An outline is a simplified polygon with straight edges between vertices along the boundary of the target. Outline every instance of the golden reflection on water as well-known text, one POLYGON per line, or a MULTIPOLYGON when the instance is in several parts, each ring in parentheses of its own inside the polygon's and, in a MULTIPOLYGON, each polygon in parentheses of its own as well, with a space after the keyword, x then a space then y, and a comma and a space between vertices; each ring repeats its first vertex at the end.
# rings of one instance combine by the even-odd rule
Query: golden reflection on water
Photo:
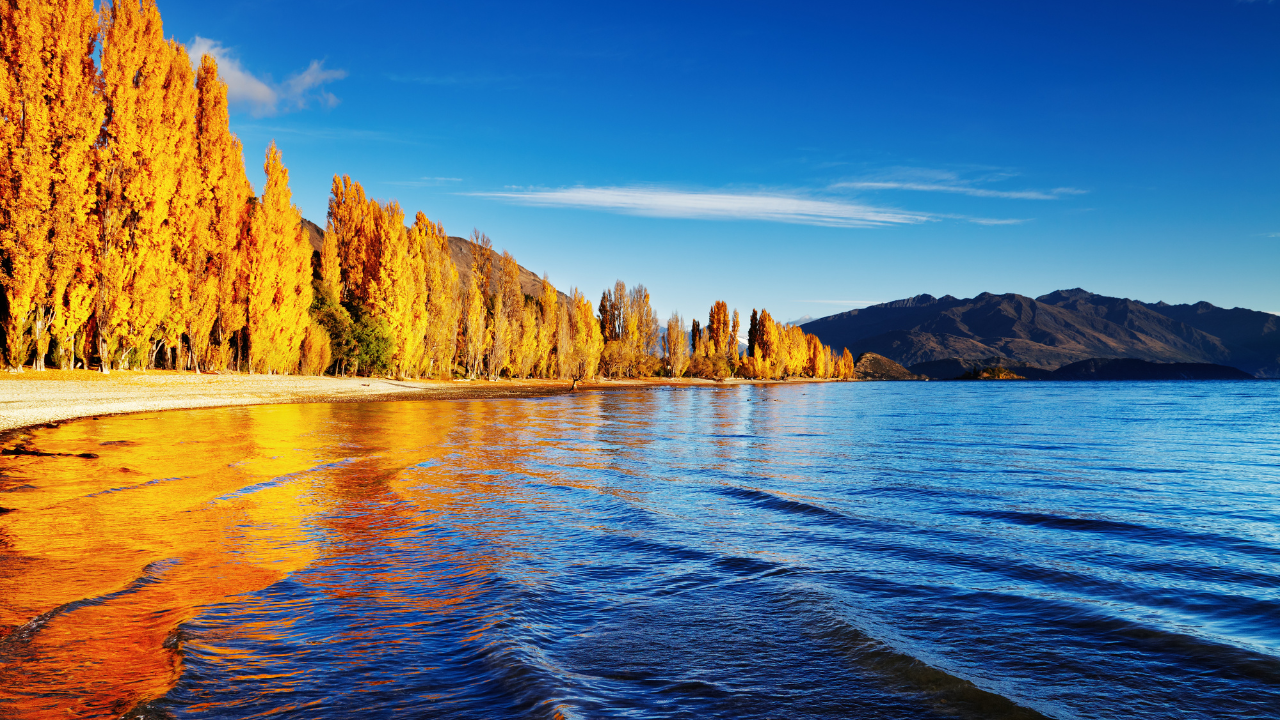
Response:
MULTIPOLYGON (((96 453, 99 458, 7 456, 0 460, 0 505, 13 511, 0 516, 0 717, 111 717, 169 692, 182 671, 174 640, 177 627, 218 602, 256 603, 246 597, 306 568, 308 581, 346 613, 370 602, 405 608, 406 623, 424 625, 440 615, 463 613, 497 566, 519 556, 511 536, 543 500, 502 479, 512 472, 539 484, 569 486, 640 503, 634 491, 599 479, 635 473, 647 449, 634 429, 658 412, 693 412, 726 437, 738 431, 714 394, 679 393, 660 401, 650 392, 588 393, 568 399, 273 406, 186 411, 84 420, 32 432, 32 445, 45 452, 96 453), (455 532, 485 540, 464 550, 431 547, 438 561, 422 566, 392 562, 379 567, 353 566, 361 558, 423 552, 423 527, 447 516, 455 532)), ((213 635, 199 638, 199 650, 236 665, 232 644, 213 635)), ((237 630, 267 642, 290 627, 249 621, 237 630)), ((726 439, 713 444, 718 460, 729 456, 726 439)), ((501 618, 468 618, 481 629, 501 618)), ((540 578, 527 574, 514 579, 536 585, 540 578)), ((268 678, 247 670, 243 681, 268 678)), ((287 687, 289 677, 271 681, 287 687)))
POLYGON ((300 473, 324 461, 327 450, 306 437, 321 406, 283 406, 252 412, 228 410, 86 420, 32 434, 35 446, 46 452, 95 453, 100 457, 6 457, 4 484, 3 506, 13 509, 0 520, 5 539, 0 551, 0 625, 9 636, 0 641, 0 706, 7 717, 45 717, 53 713, 87 717, 123 712, 139 702, 165 694, 178 675, 177 659, 163 644, 179 624, 193 617, 201 606, 266 587, 314 560, 315 550, 306 542, 301 520, 315 511, 308 484, 300 477, 236 496, 243 488, 300 473))

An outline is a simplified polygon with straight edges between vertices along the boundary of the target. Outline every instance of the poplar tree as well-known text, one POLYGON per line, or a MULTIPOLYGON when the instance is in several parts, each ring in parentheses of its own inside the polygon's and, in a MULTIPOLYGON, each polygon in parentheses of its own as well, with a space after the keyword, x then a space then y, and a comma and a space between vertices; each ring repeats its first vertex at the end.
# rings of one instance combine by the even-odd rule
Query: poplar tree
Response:
POLYGON ((762 309, 759 318, 759 326, 757 330, 756 358, 762 363, 760 369, 765 377, 773 377, 772 370, 772 363, 776 360, 779 342, 779 336, 778 329, 767 310, 762 309))
POLYGON ((552 352, 555 347, 556 332, 560 305, 557 292, 550 282, 548 278, 544 273, 541 283, 541 293, 539 302, 540 316, 538 339, 538 357, 536 373, 540 377, 551 377, 556 374, 552 365, 552 352))
POLYGON ((516 354, 516 364, 512 366, 518 369, 518 376, 526 379, 532 375, 538 362, 539 350, 540 315, 535 303, 526 303, 523 309, 520 322, 520 337, 516 354))
POLYGON ((677 313, 673 313, 667 323, 667 331, 664 343, 668 370, 672 378, 678 378, 683 375, 689 364, 689 344, 682 317, 677 313))
POLYGON ((739 362, 739 346, 740 318, 738 310, 736 308, 733 313, 729 341, 728 357, 732 365, 736 366, 739 362))
MULTIPOLYGON (((396 375, 401 377, 415 372, 421 357, 424 335, 419 333, 425 300, 425 276, 422 266, 423 254, 420 248, 412 248, 409 235, 404 225, 404 214, 397 202, 391 201, 385 204, 370 202, 366 219, 366 259, 363 276, 366 283, 355 295, 363 299, 362 311, 384 321, 391 340, 391 363, 396 375)), ((421 238, 415 233, 413 243, 420 246, 421 238)))
POLYGON ((364 229, 369 206, 362 187, 347 176, 334 175, 328 208, 326 232, 333 233, 338 256, 341 290, 339 300, 343 302, 358 302, 363 299, 359 294, 365 283, 367 233, 364 229))
POLYGON ((163 320, 161 339, 167 349, 181 351, 182 337, 186 335, 195 309, 192 300, 198 290, 194 283, 202 279, 199 265, 204 256, 209 231, 200 200, 205 190, 203 178, 198 170, 197 139, 198 94, 190 59, 182 45, 170 43, 172 58, 166 83, 163 122, 168 134, 165 153, 166 169, 176 180, 169 204, 166 223, 170 255, 168 286, 170 298, 167 315, 163 320))
POLYGON ((92 181, 93 149, 104 118, 104 102, 94 55, 98 32, 98 19, 91 0, 65 0, 53 17, 53 26, 44 39, 57 45, 50 57, 51 66, 50 121, 53 137, 51 158, 54 168, 50 217, 52 228, 52 268, 50 278, 49 334, 58 340, 60 368, 74 368, 76 338, 92 314, 96 275, 96 244, 97 233, 91 208, 96 194, 92 181))
POLYGON ((481 271, 481 264, 477 255, 473 255, 469 280, 465 292, 463 303, 463 320, 461 328, 467 377, 473 380, 479 371, 479 367, 487 347, 486 311, 484 293, 482 287, 485 277, 481 271))
POLYGON ((490 321, 489 336, 489 349, 487 365, 487 372, 490 380, 496 380, 509 362, 509 354, 512 335, 510 322, 505 309, 505 293, 496 292, 493 299, 493 310, 490 321))
POLYGON ((495 378, 504 368, 511 368, 514 375, 521 364, 518 358, 522 333, 522 326, 524 310, 524 295, 519 284, 519 267, 513 256, 505 250, 498 258, 496 270, 498 283, 495 289, 494 316, 494 349, 492 353, 498 367, 496 372, 490 371, 495 378), (500 327, 503 334, 499 348, 498 328, 500 327))
POLYGON ((47 289, 51 245, 48 209, 51 203, 50 183, 52 171, 47 159, 51 151, 49 109, 44 99, 49 78, 43 59, 43 41, 53 9, 49 4, 27 1, 4 5, 3 30, 4 75, 0 80, 0 99, 3 122, 0 126, 0 151, 4 183, 0 183, 0 283, 4 288, 6 304, 5 333, 7 364, 20 372, 32 348, 25 329, 31 324, 38 339, 44 326, 40 301, 47 289))
POLYGON ((102 67, 107 118, 99 141, 96 173, 99 181, 97 206, 101 228, 99 290, 97 313, 102 370, 107 373, 114 362, 127 369, 133 352, 135 361, 141 361, 137 354, 167 310, 168 300, 169 237, 165 225, 174 185, 173 168, 163 157, 170 134, 163 124, 165 88, 174 54, 164 38, 159 12, 153 0, 118 0, 103 10, 102 67))
POLYGON ((604 346, 604 342, 599 323, 588 300, 576 288, 572 290, 571 310, 568 317, 572 327, 573 340, 572 355, 569 370, 571 377, 576 380, 594 378, 597 374, 602 350, 604 346))
POLYGON ((727 304, 723 301, 716 301, 710 311, 707 325, 709 344, 706 355, 713 356, 727 356, 730 328, 727 304))
POLYGON ((312 299, 310 260, 311 249, 297 209, 291 202, 291 192, 288 186, 288 171, 281 163, 280 153, 273 141, 267 149, 264 167, 266 182, 261 198, 253 214, 250 234, 248 316, 250 371, 281 373, 295 372, 298 367, 302 340, 309 322, 308 312, 312 299))
POLYGON ((558 303, 556 339, 557 376, 562 379, 570 379, 573 365, 574 344, 572 325, 570 318, 570 303, 558 303))
POLYGON ((424 237, 426 244, 425 268, 426 274, 426 371, 428 375, 445 378, 451 377, 453 362, 456 353, 458 328, 463 308, 458 269, 450 257, 448 238, 441 226, 428 220, 424 213, 418 212, 415 218, 415 227, 424 237))
POLYGON ((216 333, 219 345, 226 343, 229 335, 244 325, 232 323, 232 316, 244 314, 237 311, 236 282, 241 266, 238 255, 238 226, 245 212, 247 197, 252 193, 245 176, 239 140, 230 133, 226 85, 219 76, 216 60, 208 54, 202 56, 196 75, 197 109, 195 119, 195 163, 201 183, 194 213, 195 225, 191 235, 186 267, 190 292, 187 333, 193 368, 198 371, 201 364, 218 364, 209 352, 216 333))
POLYGON ((88 212, 94 196, 91 182, 92 150, 103 118, 103 106, 94 58, 98 19, 89 0, 67 0, 59 4, 28 0, 12 0, 0 6, 0 280, 7 310, 2 324, 8 365, 20 371, 34 341, 36 348, 35 369, 42 370, 51 335, 59 339, 61 364, 65 369, 73 359, 74 336, 86 320, 94 276, 93 229, 88 212), (26 325, 30 324, 33 337, 26 337, 26 325))

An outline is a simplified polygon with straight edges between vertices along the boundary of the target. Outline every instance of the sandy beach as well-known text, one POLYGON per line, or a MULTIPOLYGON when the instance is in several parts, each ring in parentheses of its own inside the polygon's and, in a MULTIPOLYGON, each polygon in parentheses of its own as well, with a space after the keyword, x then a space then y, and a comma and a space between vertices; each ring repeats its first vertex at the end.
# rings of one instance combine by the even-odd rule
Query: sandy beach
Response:
MULTIPOLYGON (((283 375, 204 374, 170 371, 123 371, 105 375, 92 371, 67 371, 51 370, 43 372, 0 373, 0 432, 48 423, 94 416, 191 408, 291 403, 535 397, 570 392, 571 384, 564 380, 436 381, 405 381, 380 378, 345 378, 283 375)), ((693 379, 652 379, 604 381, 578 384, 578 390, 620 389, 627 387, 717 385, 756 382, 732 379, 723 383, 693 379)))
POLYGON ((487 382, 483 381, 403 381, 375 378, 340 378, 328 377, 232 374, 220 375, 164 371, 118 372, 107 375, 90 371, 53 371, 0 374, 0 431, 91 416, 192 408, 283 403, 378 401, 409 399, 451 399, 548 395, 568 391, 569 383, 562 381, 487 382))

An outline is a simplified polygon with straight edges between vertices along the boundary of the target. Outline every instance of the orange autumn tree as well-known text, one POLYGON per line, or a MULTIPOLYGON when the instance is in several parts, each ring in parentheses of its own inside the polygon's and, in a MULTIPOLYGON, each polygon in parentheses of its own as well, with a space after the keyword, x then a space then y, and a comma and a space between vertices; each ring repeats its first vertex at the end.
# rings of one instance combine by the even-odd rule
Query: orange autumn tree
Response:
POLYGON ((591 379, 597 375, 602 352, 604 347, 604 341, 599 322, 595 316, 591 304, 575 287, 572 291, 568 315, 569 332, 572 337, 567 366, 568 377, 575 380, 591 379))
POLYGON ((97 318, 100 341, 99 352, 102 371, 108 373, 113 365, 127 369, 131 362, 142 366, 150 336, 168 310, 170 250, 166 221, 175 183, 174 168, 163 157, 170 136, 163 124, 165 92, 173 53, 163 34, 159 12, 152 0, 114 2, 103 10, 102 66, 107 112, 97 155, 98 215, 101 228, 97 318))
POLYGON ((424 355, 425 363, 423 373, 429 377, 451 378, 454 357, 456 353, 458 328, 463 309, 458 269, 451 259, 447 235, 442 227, 428 220, 424 213, 418 212, 415 218, 414 232, 418 233, 424 246, 426 281, 426 326, 424 355))
POLYGON ((182 45, 170 42, 172 57, 165 85, 163 125, 167 131, 165 159, 167 166, 160 170, 175 177, 175 184, 169 202, 166 224, 170 249, 169 282, 170 303, 157 335, 165 348, 177 355, 170 364, 176 366, 182 353, 184 337, 188 336, 195 308, 192 302, 196 289, 193 283, 193 269, 196 283, 202 279, 198 268, 192 268, 204 254, 208 228, 201 216, 203 208, 199 202, 205 190, 205 183, 197 169, 197 124, 198 94, 190 59, 182 45))
POLYGON ((225 367, 229 354, 230 336, 243 327, 244 310, 242 286, 238 282, 242 267, 239 226, 244 218, 248 199, 253 193, 245 175, 240 142, 229 130, 226 83, 219 77, 216 61, 212 56, 203 55, 196 76, 198 103, 195 119, 196 162, 201 183, 194 213, 197 224, 193 227, 187 259, 188 286, 190 290, 187 336, 195 371, 202 365, 220 368, 225 367))
POLYGON ((559 296, 555 288, 550 282, 545 273, 541 280, 541 292, 539 302, 539 323, 537 347, 537 358, 534 372, 539 377, 546 378, 558 376, 555 366, 554 353, 560 306, 559 296))
MULTIPOLYGON (((91 0, 70 0, 61 4, 44 41, 56 43, 56 49, 46 56, 50 59, 50 124, 53 138, 51 160, 54 166, 50 220, 52 228, 52 264, 49 287, 49 335, 58 341, 58 361, 62 370, 74 367, 84 329, 92 313, 95 290, 97 230, 92 212, 92 205, 96 194, 92 180, 94 162, 93 149, 104 118, 104 103, 95 58, 98 19, 91 0)), ((88 357, 81 357, 83 364, 87 367, 88 357)), ((43 368, 43 356, 38 361, 43 368)))
POLYGON ((91 151, 101 123, 103 110, 94 56, 98 25, 91 1, 70 0, 57 5, 37 0, 15 0, 0 7, 0 185, 0 282, 7 306, 3 328, 8 366, 20 370, 34 343, 36 348, 34 368, 42 369, 51 337, 58 338, 60 362, 65 369, 73 359, 74 336, 85 322, 94 278, 92 243, 94 234, 88 212, 92 198, 91 151))
POLYGON ((248 301, 249 365, 250 372, 291 373, 298 370, 302 340, 309 321, 308 311, 312 301, 310 246, 297 209, 292 203, 287 170, 282 164, 280 153, 273 141, 267 149, 264 165, 267 183, 252 215, 248 258, 249 274, 248 301))
POLYGON ((677 313, 673 313, 667 323, 667 330, 664 340, 664 353, 670 377, 677 378, 682 377, 689 364, 690 356, 689 337, 685 330, 683 318, 677 313))

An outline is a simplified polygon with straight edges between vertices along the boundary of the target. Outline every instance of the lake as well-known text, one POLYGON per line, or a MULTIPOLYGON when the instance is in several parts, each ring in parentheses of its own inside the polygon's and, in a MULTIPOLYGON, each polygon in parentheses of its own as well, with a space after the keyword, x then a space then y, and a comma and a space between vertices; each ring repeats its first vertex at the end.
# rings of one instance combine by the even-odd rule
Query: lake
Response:
POLYGON ((1280 382, 1059 383, 865 383, 620 390, 531 399, 270 406, 170 412, 83 420, 33 432, 39 450, 99 457, 5 457, 1 463, 0 582, 0 716, 194 718, 1280 718, 1280 382))

